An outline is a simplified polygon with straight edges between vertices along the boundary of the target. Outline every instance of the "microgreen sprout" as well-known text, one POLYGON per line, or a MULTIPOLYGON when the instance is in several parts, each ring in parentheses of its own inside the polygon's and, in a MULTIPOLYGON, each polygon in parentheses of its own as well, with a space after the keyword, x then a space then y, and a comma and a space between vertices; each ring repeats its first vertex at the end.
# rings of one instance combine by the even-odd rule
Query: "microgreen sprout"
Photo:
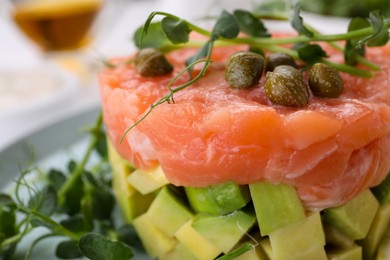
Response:
POLYGON ((120 233, 127 228, 124 226, 118 227, 118 218, 113 213, 115 202, 111 187, 111 172, 105 171, 107 163, 106 138, 102 128, 102 116, 100 115, 95 125, 89 131, 91 139, 80 163, 72 160, 68 163, 68 172, 52 169, 47 172, 46 182, 35 185, 30 175, 39 171, 36 167, 29 167, 23 171, 20 177, 16 180, 14 196, 0 193, 0 253, 1 259, 10 259, 14 253, 19 243, 38 227, 43 228, 42 234, 38 237, 33 239, 25 253, 25 260, 30 257, 36 245, 52 237, 64 238, 55 249, 56 256, 63 259, 86 257, 90 259, 127 260, 133 256, 132 249, 124 242, 120 233), (93 172, 86 168, 92 154, 98 155, 100 159, 93 172))
POLYGON ((372 12, 369 18, 353 18, 346 33, 324 35, 305 23, 300 13, 300 2, 294 6, 294 13, 290 23, 299 35, 276 38, 272 38, 261 20, 253 13, 242 10, 237 10, 232 13, 223 10, 211 31, 202 28, 173 14, 162 12, 155 12, 151 13, 144 24, 134 35, 134 42, 138 48, 154 47, 165 53, 179 48, 190 47, 198 47, 198 52, 186 61, 187 67, 168 84, 168 94, 152 104, 139 120, 129 128, 125 132, 121 139, 121 143, 127 133, 147 117, 155 107, 164 103, 173 103, 175 93, 191 85, 202 77, 210 63, 211 52, 214 46, 227 46, 241 44, 248 45, 250 48, 270 52, 279 52, 287 54, 295 59, 303 62, 306 68, 315 63, 324 63, 332 66, 339 71, 366 78, 372 77, 375 72, 379 70, 379 66, 365 59, 365 46, 382 46, 388 42, 390 21, 386 20, 377 12, 372 12), (202 70, 195 78, 191 78, 187 83, 173 89, 172 84, 184 71, 188 71, 191 75, 194 65, 206 58, 202 70), (329 60, 326 51, 321 47, 320 42, 326 43, 335 49, 344 53, 345 63, 337 63, 329 60), (190 32, 195 32, 206 37, 206 41, 191 40, 189 36, 190 32), (152 23, 155 16, 164 16, 160 22, 152 23), (359 68, 354 65, 359 63, 367 67, 359 68), (345 47, 340 46, 339 41, 345 41, 345 47), (292 47, 285 46, 290 44, 292 47))

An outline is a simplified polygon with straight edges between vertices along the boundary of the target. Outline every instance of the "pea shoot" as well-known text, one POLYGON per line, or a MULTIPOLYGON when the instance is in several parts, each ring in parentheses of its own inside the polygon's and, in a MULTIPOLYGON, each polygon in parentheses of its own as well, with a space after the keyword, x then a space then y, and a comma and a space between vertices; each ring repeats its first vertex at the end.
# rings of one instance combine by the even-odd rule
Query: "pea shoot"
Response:
MULTIPOLYGON (((32 241, 25 255, 25 259, 29 258, 36 245, 45 240, 55 237, 64 238, 53 250, 53 255, 63 259, 71 259, 85 257, 90 259, 127 260, 132 258, 133 252, 128 243, 129 238, 134 238, 133 231, 129 225, 122 226, 114 214, 115 202, 111 186, 111 173, 108 169, 108 164, 105 137, 102 127, 102 117, 100 116, 94 126, 89 130, 91 139, 80 163, 70 159, 67 170, 50 169, 44 176, 43 187, 38 187, 28 179, 28 175, 41 171, 35 167, 27 167, 16 181, 14 197, 4 193, 0 193, 0 259, 11 259, 17 249, 20 242, 33 231, 37 228, 43 228, 42 235, 32 241), (93 153, 100 157, 99 163, 92 168, 87 168, 87 164, 93 153)), ((136 246, 137 242, 131 245, 136 246)))

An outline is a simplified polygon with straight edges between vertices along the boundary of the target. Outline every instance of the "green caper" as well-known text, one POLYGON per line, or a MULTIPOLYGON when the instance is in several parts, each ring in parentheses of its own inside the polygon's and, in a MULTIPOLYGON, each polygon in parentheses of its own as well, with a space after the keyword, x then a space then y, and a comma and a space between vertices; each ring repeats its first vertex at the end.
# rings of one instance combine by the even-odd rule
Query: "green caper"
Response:
POLYGON ((247 51, 241 51, 243 52, 238 52, 230 56, 227 62, 225 72, 225 79, 230 87, 235 88, 241 89, 246 88, 253 86, 258 83, 262 75, 264 63, 264 58, 259 54, 247 51))
POLYGON ((267 72, 266 77, 265 88, 265 92, 267 96, 273 104, 296 107, 301 107, 307 105, 309 97, 309 93, 307 84, 306 84, 302 75, 298 70, 293 67, 286 65, 282 65, 275 68, 273 72, 267 72))
POLYGON ((266 71, 272 71, 278 66, 283 65, 287 65, 297 68, 297 65, 295 61, 290 55, 283 53, 271 53, 266 59, 266 71))
POLYGON ((143 77, 153 77, 160 76, 171 73, 173 71, 173 67, 167 60, 163 54, 159 51, 155 49, 151 48, 146 48, 140 50, 137 54, 135 59, 135 63, 136 69, 143 77))
POLYGON ((326 64, 320 63, 315 63, 310 70, 309 75, 308 83, 313 95, 326 98, 335 98, 340 96, 343 91, 343 82, 337 70, 333 67, 326 64))

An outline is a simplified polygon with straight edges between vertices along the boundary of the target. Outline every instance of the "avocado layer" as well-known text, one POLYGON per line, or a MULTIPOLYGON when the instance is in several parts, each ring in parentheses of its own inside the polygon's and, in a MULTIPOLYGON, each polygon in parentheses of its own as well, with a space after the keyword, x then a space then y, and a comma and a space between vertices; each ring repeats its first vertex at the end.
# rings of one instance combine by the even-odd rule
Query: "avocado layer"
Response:
POLYGON ((369 229, 379 207, 379 203, 373 195, 370 190, 366 190, 345 204, 341 206, 333 208, 327 209, 324 211, 324 215, 325 221, 331 224, 347 235, 354 240, 360 239, 364 239, 368 233, 369 229))
POLYGON ((260 182, 249 185, 251 195, 259 225, 261 234, 266 235, 292 223, 305 219, 305 211, 301 202, 294 188, 284 184, 275 184, 265 181, 260 182))
POLYGON ((113 171, 113 187, 126 222, 133 224, 149 255, 164 260, 187 259, 200 259, 211 260, 238 249, 244 244, 251 243, 254 247, 237 258, 245 260, 286 259, 338 259, 342 260, 379 259, 389 259, 390 232, 386 231, 390 221, 390 206, 388 199, 390 186, 385 183, 377 186, 375 196, 368 189, 344 205, 319 212, 306 211, 293 187, 283 184, 274 184, 264 181, 247 185, 239 185, 229 182, 204 188, 176 187, 168 183, 160 167, 147 170, 135 170, 113 150, 108 150, 113 171))

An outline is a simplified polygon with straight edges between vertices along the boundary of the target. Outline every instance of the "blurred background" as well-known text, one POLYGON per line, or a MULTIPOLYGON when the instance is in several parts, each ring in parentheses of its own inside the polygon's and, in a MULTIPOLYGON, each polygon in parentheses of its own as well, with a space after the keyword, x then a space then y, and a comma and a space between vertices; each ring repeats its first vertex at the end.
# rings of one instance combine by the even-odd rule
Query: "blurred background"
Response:
MULTIPOLYGON (((151 11, 164 11, 172 13, 189 20, 199 22, 201 17, 212 17, 218 15, 222 9, 232 10, 240 8, 255 11, 259 13, 273 11, 283 16, 291 12, 291 6, 298 1, 290 0, 199 0, 195 1, 183 0, 0 0, 0 151, 19 139, 50 124, 89 110, 99 107, 98 74, 103 65, 103 60, 109 57, 128 55, 135 50, 132 40, 133 32, 142 25, 151 11)), ((327 32, 343 31, 347 23, 345 17, 358 15, 367 16, 369 10, 379 9, 385 14, 390 15, 389 0, 302 0, 302 7, 305 12, 305 19, 322 31, 327 32), (334 16, 323 23, 324 16, 334 16)), ((280 22, 268 22, 272 28, 279 28, 280 22)), ((287 28, 285 22, 280 28, 287 28)))

